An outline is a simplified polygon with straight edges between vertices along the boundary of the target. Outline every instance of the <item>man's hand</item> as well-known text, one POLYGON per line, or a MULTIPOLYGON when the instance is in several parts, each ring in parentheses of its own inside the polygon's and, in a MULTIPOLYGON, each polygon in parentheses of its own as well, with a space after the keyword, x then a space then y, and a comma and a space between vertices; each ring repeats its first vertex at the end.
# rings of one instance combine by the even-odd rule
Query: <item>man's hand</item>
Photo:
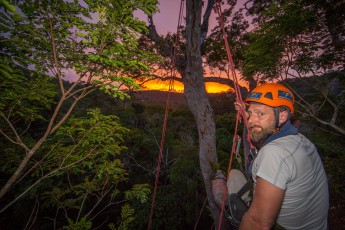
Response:
POLYGON ((244 111, 245 115, 246 120, 247 119, 249 118, 249 114, 246 110, 246 108, 244 104, 239 102, 234 102, 235 110, 240 112, 243 111, 244 111))

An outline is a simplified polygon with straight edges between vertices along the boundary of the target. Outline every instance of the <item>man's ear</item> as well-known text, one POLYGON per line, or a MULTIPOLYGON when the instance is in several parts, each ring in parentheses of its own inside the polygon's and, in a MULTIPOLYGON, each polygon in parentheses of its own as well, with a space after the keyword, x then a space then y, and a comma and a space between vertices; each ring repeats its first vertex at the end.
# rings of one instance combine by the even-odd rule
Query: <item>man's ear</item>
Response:
POLYGON ((288 119, 288 111, 286 110, 282 111, 279 113, 279 125, 280 125, 287 121, 288 119))

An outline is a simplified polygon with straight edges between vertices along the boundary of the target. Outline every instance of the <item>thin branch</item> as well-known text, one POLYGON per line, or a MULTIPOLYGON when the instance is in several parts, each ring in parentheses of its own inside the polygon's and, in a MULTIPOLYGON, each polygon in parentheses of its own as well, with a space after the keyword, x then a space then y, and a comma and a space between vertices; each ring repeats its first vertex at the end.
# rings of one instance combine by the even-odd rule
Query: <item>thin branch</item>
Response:
POLYGON ((50 177, 63 173, 64 171, 72 167, 73 166, 78 164, 84 160, 95 151, 98 147, 99 146, 96 146, 87 154, 83 157, 76 161, 67 165, 60 167, 50 172, 38 179, 24 191, 19 195, 15 198, 9 203, 0 210, 0 213, 4 212, 5 210, 18 200, 23 196, 29 191, 37 185, 43 180, 50 177))
POLYGON ((13 104, 9 109, 8 115, 7 117, 9 120, 12 113, 13 110, 18 103, 19 105, 19 101, 20 103, 21 101, 23 98, 24 97, 20 97, 16 100, 15 104, 14 102, 13 104))
POLYGON ((296 111, 303 115, 312 117, 313 118, 319 123, 327 126, 330 127, 338 132, 343 135, 345 135, 345 129, 339 126, 326 121, 322 120, 315 115, 311 110, 306 107, 305 106, 305 105, 297 101, 295 102, 307 111, 307 113, 304 113, 300 111, 296 111))
MULTIPOLYGON (((61 140, 59 140, 50 150, 41 160, 36 162, 30 169, 25 172, 25 174, 18 178, 15 184, 21 183, 19 182, 22 181, 25 177, 29 175, 30 172, 34 170, 38 165, 39 167, 41 163, 44 162, 44 161, 53 151, 61 142, 61 140)), ((40 170, 43 171, 43 170, 44 169, 40 170)), ((53 161, 52 159, 51 161, 53 161)), ((46 160, 45 162, 47 162, 46 160)))
POLYGON ((31 118, 29 123, 25 129, 26 130, 22 130, 24 131, 20 133, 22 134, 19 134, 19 136, 23 136, 29 129, 33 120, 33 115, 31 112, 31 118))
POLYGON ((57 60, 57 53, 55 43, 53 29, 53 18, 51 15, 49 18, 50 32, 52 45, 53 57, 55 68, 57 72, 57 77, 59 81, 60 89, 63 96, 65 94, 65 90, 63 84, 62 76, 61 73, 57 60))
MULTIPOLYGON (((91 214, 104 198, 108 193, 112 190, 113 186, 109 186, 111 187, 104 193, 102 195, 98 200, 91 210, 86 214, 86 216, 90 216, 91 214)), ((92 217, 89 219, 92 220, 110 205, 109 204, 105 206, 102 209, 92 217)))
MULTIPOLYGON (((54 132, 65 122, 72 112, 75 106, 76 106, 80 99, 84 98, 85 96, 86 95, 82 94, 75 99, 69 108, 67 112, 58 123, 53 126, 53 124, 52 123, 48 124, 51 125, 52 128, 50 129, 47 129, 47 131, 49 130, 49 134, 53 133, 54 132)), ((59 102, 59 105, 60 107, 56 109, 60 109, 65 98, 64 98, 60 100, 61 104, 59 102)), ((55 112, 51 120, 52 121, 53 121, 53 117, 55 121, 55 119, 57 115, 57 112, 55 115, 55 112)))
MULTIPOLYGON (((64 163, 74 151, 76 149, 77 149, 82 142, 83 139, 84 141, 84 138, 88 136, 88 135, 92 130, 96 128, 98 123, 97 123, 93 125, 88 131, 84 133, 81 139, 79 139, 78 143, 73 147, 67 155, 62 161, 60 164, 60 167, 62 167, 64 163)), ((108 133, 109 134, 104 137, 105 138, 112 134, 114 132, 108 133)))
MULTIPOLYGON (((58 168, 48 173, 40 178, 17 197, 13 200, 10 203, 0 210, 0 214, 1 213, 4 211, 20 198, 24 195, 44 179, 50 177, 63 173, 64 171, 81 162, 86 159, 89 156, 97 149, 99 145, 97 145, 93 148, 92 148, 90 152, 83 157, 76 161, 71 163, 64 166, 61 163, 60 166, 58 168)), ((113 132, 109 133, 102 139, 104 139, 113 134, 113 132)), ((70 154, 72 152, 71 150, 70 154)))
POLYGON ((0 133, 7 139, 11 142, 15 144, 20 146, 25 149, 26 152, 29 152, 30 150, 21 139, 15 128, 12 124, 11 121, 6 118, 3 113, 0 113, 0 116, 4 118, 4 120, 5 120, 12 131, 16 138, 16 141, 9 136, 1 129, 0 128, 0 133))
MULTIPOLYGON (((81 79, 85 76, 86 72, 84 73, 79 75, 78 79, 75 81, 65 93, 66 94, 62 94, 63 98, 66 100, 68 97, 69 99, 69 96, 71 93, 75 88, 81 81, 81 79)), ((82 90, 86 89, 84 88, 82 89, 80 90, 82 90)))
POLYGON ((102 223, 100 223, 98 227, 93 228, 93 230, 96 230, 101 228, 104 229, 104 224, 108 221, 109 217, 110 216, 107 216, 102 223))
POLYGON ((77 221, 79 221, 81 214, 81 213, 83 209, 84 204, 88 195, 88 193, 86 192, 83 199, 81 206, 80 206, 77 218, 77 221))
POLYGON ((212 10, 214 6, 215 2, 214 0, 208 0, 208 2, 207 7, 203 16, 203 21, 201 26, 200 41, 200 45, 202 45, 206 38, 208 30, 209 24, 209 20, 212 10))
POLYGON ((35 203, 29 218, 27 222, 25 227, 24 228, 25 230, 27 229, 31 229, 32 225, 36 222, 35 221, 37 218, 39 207, 39 202, 38 195, 36 195, 35 203), (31 221, 31 225, 30 223, 31 221))
POLYGON ((75 91, 73 93, 70 93, 70 94, 66 95, 66 99, 68 99, 75 96, 77 94, 81 92, 85 95, 84 98, 87 94, 89 94, 89 91, 93 92, 95 89, 92 90, 89 90, 89 89, 93 88, 93 86, 88 86, 81 89, 79 89, 75 91), (87 93, 85 91, 87 91, 87 93), (86 90, 89 90, 89 91, 86 90), (83 91, 84 91, 84 92, 83 91))
POLYGON ((128 154, 128 157, 134 161, 136 163, 134 164, 130 164, 133 165, 137 166, 141 168, 145 171, 150 172, 148 173, 152 173, 152 171, 150 169, 146 168, 140 164, 136 161, 135 157, 128 154))

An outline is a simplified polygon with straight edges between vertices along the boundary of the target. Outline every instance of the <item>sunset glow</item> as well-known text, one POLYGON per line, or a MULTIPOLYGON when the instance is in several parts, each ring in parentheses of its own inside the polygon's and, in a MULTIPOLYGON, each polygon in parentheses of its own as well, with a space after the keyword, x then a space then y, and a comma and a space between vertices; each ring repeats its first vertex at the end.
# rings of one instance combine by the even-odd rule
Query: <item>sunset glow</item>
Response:
MULTIPOLYGON (((153 80, 151 81, 146 83, 141 86, 146 90, 153 90, 168 91, 169 89, 169 81, 153 80)), ((206 84, 205 82, 207 92, 210 93, 222 93, 226 92, 230 90, 234 90, 230 87, 226 85, 218 83, 211 82, 207 82, 206 84)), ((173 84, 173 89, 174 91, 182 93, 184 89, 183 83, 176 81, 173 84)))

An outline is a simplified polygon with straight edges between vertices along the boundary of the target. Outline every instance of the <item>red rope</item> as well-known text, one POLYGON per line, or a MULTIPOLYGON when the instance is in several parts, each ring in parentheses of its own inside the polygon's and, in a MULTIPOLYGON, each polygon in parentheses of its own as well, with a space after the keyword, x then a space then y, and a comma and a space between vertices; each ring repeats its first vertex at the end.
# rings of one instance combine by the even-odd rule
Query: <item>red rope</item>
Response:
POLYGON ((203 211, 207 201, 207 197, 206 197, 200 212, 197 220, 194 227, 194 230, 196 230, 198 223, 200 219, 201 215, 203 211))
MULTIPOLYGON (((147 229, 150 230, 151 228, 153 219, 155 202, 157 193, 157 188, 158 186, 161 163, 163 155, 163 151, 165 136, 168 117, 168 114, 170 102, 171 92, 173 91, 174 87, 173 78, 173 74, 171 74, 169 82, 169 88, 168 92, 166 105, 165 109, 165 113, 162 131, 162 133, 160 145, 160 151, 158 156, 156 172, 155 177, 155 182, 152 201, 148 227, 147 229)), ((181 0, 177 30, 176 39, 175 39, 173 56, 172 61, 174 65, 175 63, 178 44, 179 39, 180 27, 182 19, 183 11, 183 4, 184 0, 181 0)))
MULTIPOLYGON (((240 91, 240 87, 238 83, 238 79, 236 73, 235 68, 228 41, 225 29, 220 2, 221 1, 217 0, 216 3, 216 10, 218 14, 219 23, 221 27, 225 44, 226 52, 227 52, 228 60, 233 78, 234 83, 234 87, 236 95, 236 101, 240 103, 241 104, 243 104, 242 96, 240 91)), ((234 139, 237 135, 238 125, 241 118, 242 117, 244 121, 245 127, 248 127, 244 108, 241 107, 236 116, 236 123, 235 127, 234 136, 230 158, 227 174, 227 180, 231 169, 233 156, 236 148, 236 143, 238 142, 234 139)), ((223 195, 223 199, 221 211, 218 228, 218 230, 222 227, 221 226, 224 210, 225 202, 225 198, 227 195, 226 188, 223 195)), ((247 139, 251 145, 252 146, 249 136, 247 136, 247 139)))

